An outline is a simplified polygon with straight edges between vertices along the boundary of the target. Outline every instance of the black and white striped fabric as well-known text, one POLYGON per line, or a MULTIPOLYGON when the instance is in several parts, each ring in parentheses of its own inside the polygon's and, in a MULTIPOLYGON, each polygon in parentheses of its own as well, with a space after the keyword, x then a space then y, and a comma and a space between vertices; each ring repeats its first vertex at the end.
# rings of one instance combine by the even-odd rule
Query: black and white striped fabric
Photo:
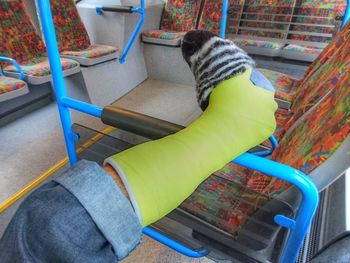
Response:
POLYGON ((222 81, 233 77, 246 71, 247 68, 255 67, 255 63, 251 57, 249 57, 245 51, 238 47, 231 41, 214 36, 211 38, 197 51, 190 57, 188 62, 195 77, 196 82, 197 100, 203 111, 208 105, 209 95, 215 87, 217 85, 222 81))

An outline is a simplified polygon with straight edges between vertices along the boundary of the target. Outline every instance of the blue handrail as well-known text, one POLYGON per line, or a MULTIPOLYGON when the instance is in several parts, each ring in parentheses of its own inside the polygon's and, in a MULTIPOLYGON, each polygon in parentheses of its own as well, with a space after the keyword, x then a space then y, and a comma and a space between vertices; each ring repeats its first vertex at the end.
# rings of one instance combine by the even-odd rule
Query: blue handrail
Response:
MULTIPOLYGON (((119 60, 120 64, 124 64, 128 55, 128 54, 140 31, 144 22, 145 18, 145 4, 144 0, 140 0, 140 7, 136 8, 132 8, 130 9, 131 13, 136 13, 140 14, 140 18, 126 45, 121 56, 119 60)), ((98 15, 102 15, 103 13, 103 8, 101 7, 96 7, 96 12, 98 15)))
POLYGON ((222 13, 221 23, 220 32, 220 36, 221 38, 225 38, 227 22, 228 11, 229 5, 229 1, 227 0, 223 0, 222 13))
POLYGON ((271 155, 275 149, 276 149, 278 145, 278 141, 275 137, 274 135, 273 135, 269 137, 269 141, 271 145, 271 149, 262 151, 251 153, 257 156, 265 157, 271 155))
MULTIPOLYGON (((317 189, 308 178, 300 172, 285 165, 281 164, 249 154, 244 154, 234 160, 235 163, 267 174, 287 181, 291 183, 300 189, 303 195, 303 199, 295 220, 290 219, 280 215, 275 216, 275 222, 283 226, 290 228, 290 233, 281 257, 280 262, 286 263, 293 262, 309 227, 317 206, 318 200, 317 189)), ((91 115, 97 117, 101 117, 102 109, 94 105, 67 97, 65 86, 53 22, 49 0, 38 0, 39 14, 42 26, 53 78, 53 85, 56 95, 57 103, 63 130, 68 155, 71 165, 74 166, 77 162, 77 157, 74 143, 79 137, 71 131, 72 123, 70 113, 70 109, 74 109, 91 115)), ((192 250, 176 241, 169 238, 151 228, 145 228, 144 233, 154 238, 160 242, 185 255, 192 257, 198 257, 205 256, 208 252, 206 249, 192 250)))
POLYGON ((319 199, 318 190, 310 179, 306 177, 306 175, 301 172, 286 165, 264 158, 259 157, 249 153, 245 153, 234 160, 233 162, 237 164, 263 173, 280 179, 288 182, 297 187, 302 194, 302 200, 296 216, 294 220, 281 215, 275 215, 275 222, 281 226, 289 228, 290 232, 281 255, 279 262, 284 263, 294 263, 306 235, 308 231, 317 208, 319 199))
POLYGON ((350 18, 350 0, 347 0, 347 6, 342 22, 341 27, 342 29, 349 20, 350 18))
MULTIPOLYGON (((11 58, 5 57, 0 56, 0 60, 3 61, 4 61, 12 63, 19 73, 20 75, 20 79, 24 81, 25 75, 19 64, 18 65, 17 61, 11 58)), ((0 74, 3 74, 2 70, 1 72, 0 70, 0 74)))

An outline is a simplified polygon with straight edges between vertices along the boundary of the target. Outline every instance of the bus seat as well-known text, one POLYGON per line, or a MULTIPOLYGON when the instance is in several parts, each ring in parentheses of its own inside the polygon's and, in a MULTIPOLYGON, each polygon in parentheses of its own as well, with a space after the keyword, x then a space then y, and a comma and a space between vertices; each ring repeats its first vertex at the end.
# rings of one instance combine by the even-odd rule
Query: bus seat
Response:
POLYGON ((18 79, 13 78, 4 76, 0 76, 0 102, 1 102, 15 98, 19 96, 27 94, 29 92, 27 84, 23 81, 18 79))
POLYGON ((118 48, 113 46, 101 45, 91 45, 90 39, 76 7, 75 2, 71 0, 51 0, 51 9, 60 53, 62 57, 73 59, 79 62, 83 66, 91 66, 100 63, 115 59, 117 58, 118 48))
POLYGON ((289 75, 274 71, 261 68, 260 71, 274 84, 276 91, 275 99, 278 101, 281 108, 289 109, 298 93, 300 88, 303 87, 304 82, 308 81, 311 76, 336 53, 339 52, 338 51, 350 37, 350 23, 348 23, 336 36, 332 43, 327 46, 318 56, 316 60, 310 65, 304 76, 304 78, 299 80, 289 75))
MULTIPOLYGON (((198 25, 198 29, 203 30, 207 30, 212 32, 218 35, 220 34, 222 14, 222 0, 219 1, 215 0, 204 0, 204 5, 200 17, 198 25)), ((228 25, 226 29, 226 34, 233 34, 237 25, 239 11, 243 8, 244 0, 229 0, 229 14, 227 18, 229 27, 228 25)))
MULTIPOLYGON (((19 1, 0 1, 0 37, 0 55, 15 59, 21 67, 25 75, 25 80, 30 84, 38 85, 47 82, 51 80, 51 75, 50 68, 46 53, 46 49, 44 43, 40 37, 27 13, 23 1, 17 0, 19 1)), ((74 74, 80 71, 79 63, 71 60, 62 60, 63 69, 66 76, 69 75, 74 74)), ((20 75, 15 68, 4 61, 1 65, 6 75, 16 77, 20 75)))
POLYGON ((308 62, 312 62, 331 41, 338 30, 346 8, 346 1, 294 1, 261 1, 259 2, 247 0, 245 3, 245 9, 241 11, 241 17, 238 28, 237 33, 233 35, 233 40, 250 54, 277 57, 308 62))
MULTIPOLYGON (((311 176, 315 172, 325 163, 330 161, 333 154, 349 139, 350 129, 350 114, 349 110, 350 100, 350 74, 342 74, 334 83, 334 90, 325 96, 323 100, 308 112, 304 119, 291 129, 284 137, 272 155, 271 159, 291 166, 311 176)), ((198 188, 181 206, 185 211, 235 236, 235 239, 239 238, 239 234, 248 218, 259 208, 273 198, 275 198, 291 187, 287 183, 254 171, 247 171, 244 180, 232 179, 228 176, 222 177, 223 171, 218 171, 206 181, 201 184, 198 188)), ((323 177, 328 177, 328 184, 343 173, 322 174, 323 177)), ((350 159, 342 166, 343 172, 350 166, 350 159)), ((226 166, 224 170, 231 172, 226 166)), ((262 232, 254 234, 262 235, 262 232)), ((234 167, 235 164, 228 164, 234 167)), ((242 173, 237 176, 242 177, 242 173)), ((238 175, 234 173, 233 177, 238 175)))
MULTIPOLYGON (((320 56, 321 58, 315 61, 316 65, 312 65, 310 70, 306 72, 305 77, 301 80, 297 81, 293 88, 294 92, 292 93, 294 97, 290 110, 282 109, 278 109, 275 115, 277 122, 277 128, 275 133, 275 137, 280 140, 288 130, 292 126, 303 118, 303 117, 309 110, 320 102, 323 98, 335 88, 335 84, 339 82, 339 81, 345 73, 350 71, 350 23, 348 23, 344 29, 338 35, 330 47, 324 50, 320 56), (332 49, 332 57, 328 52, 332 49), (322 64, 318 61, 323 61, 323 64, 322 64), (335 50, 334 46, 337 47, 335 50)), ((266 146, 270 145, 267 141, 263 144, 266 146)), ((264 75, 267 71, 263 71, 264 75)), ((265 76, 269 78, 269 74, 265 76)))
POLYGON ((155 44, 168 46, 179 47, 181 44, 183 36, 185 33, 196 28, 197 20, 199 15, 201 0, 180 1, 172 0, 168 0, 164 7, 160 24, 160 30, 152 30, 147 32, 143 32, 141 40, 145 43, 151 44, 155 44))

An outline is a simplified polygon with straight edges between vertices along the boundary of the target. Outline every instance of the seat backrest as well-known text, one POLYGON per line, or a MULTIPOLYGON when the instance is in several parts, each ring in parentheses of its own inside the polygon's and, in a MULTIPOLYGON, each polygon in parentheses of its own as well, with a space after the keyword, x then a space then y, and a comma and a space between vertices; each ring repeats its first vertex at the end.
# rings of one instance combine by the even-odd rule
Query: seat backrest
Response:
POLYGON ((13 58, 19 63, 24 64, 35 60, 46 55, 46 49, 44 43, 35 28, 25 8, 24 2, 21 0, 13 0, 11 1, 0 1, 0 55, 3 56, 13 58))
POLYGON ((162 30, 167 30, 179 32, 186 32, 192 30, 196 28, 197 20, 200 12, 201 0, 168 0, 164 8, 161 21, 160 28, 162 30))
MULTIPOLYGON (((350 135, 350 74, 344 73, 333 83, 334 87, 333 91, 327 94, 320 103, 316 105, 300 123, 288 134, 282 139, 272 155, 271 159, 286 164, 303 172, 309 174, 330 158, 350 135)), ((263 190, 257 189, 264 193, 271 196, 279 193, 288 188, 290 186, 284 183, 279 180, 257 173, 258 177, 252 176, 249 183, 254 186, 263 180, 264 184, 263 190)), ((321 176, 327 176, 326 173, 321 176)))
POLYGON ((289 29, 288 39, 292 40, 312 42, 309 45, 320 43, 330 43, 332 40, 334 35, 338 32, 341 22, 339 18, 343 16, 347 5, 346 0, 322 0, 318 1, 308 0, 302 0, 297 2, 294 12, 293 21, 289 29))
POLYGON ((293 116, 284 129, 287 129, 298 119, 312 107, 320 101, 320 99, 333 89, 344 73, 350 71, 350 34, 349 25, 340 36, 335 39, 334 48, 326 51, 323 63, 313 74, 308 74, 297 88, 297 94, 292 106, 293 116), (332 52, 332 54, 328 53, 332 52))
POLYGON ((304 77, 301 82, 300 80, 300 85, 304 85, 302 84, 307 81, 319 68, 328 61, 336 51, 337 50, 350 38, 350 20, 344 27, 335 37, 333 41, 328 45, 327 46, 313 62, 308 68, 308 69, 304 75, 304 77))
MULTIPOLYGON (((198 24, 198 29, 208 30, 216 34, 220 33, 222 13, 222 6, 223 0, 205 0, 198 24)), ((241 15, 241 11, 244 5, 244 0, 229 0, 229 12, 227 25, 226 32, 228 34, 232 33, 236 33, 239 19, 241 15)))
POLYGON ((82 50, 87 48, 91 45, 89 37, 85 27, 81 19, 76 6, 74 0, 50 0, 53 19, 55 27, 56 34, 58 45, 60 51, 77 51, 82 50))

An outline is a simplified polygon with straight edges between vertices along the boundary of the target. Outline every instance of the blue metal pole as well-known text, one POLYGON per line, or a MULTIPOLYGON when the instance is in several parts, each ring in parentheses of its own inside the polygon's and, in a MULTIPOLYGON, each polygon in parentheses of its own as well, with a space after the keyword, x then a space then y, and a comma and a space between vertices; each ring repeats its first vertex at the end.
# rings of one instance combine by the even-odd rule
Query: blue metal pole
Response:
POLYGON ((169 247, 170 247, 176 251, 185 255, 189 257, 196 258, 198 258, 206 256, 209 252, 206 248, 201 248, 197 250, 193 250, 185 246, 178 242, 171 239, 155 230, 150 227, 146 227, 143 229, 143 233, 147 235, 161 243, 169 247))
POLYGON ((127 44, 119 61, 120 61, 121 64, 124 64, 127 56, 131 47, 139 33, 144 22, 145 16, 145 4, 144 0, 141 0, 140 3, 140 8, 136 8, 132 9, 133 12, 141 14, 140 15, 140 19, 127 44))
POLYGON ((318 205, 318 193, 317 189, 310 179, 307 178, 306 175, 301 172, 286 165, 269 160, 264 158, 258 157, 252 154, 246 153, 233 160, 233 162, 243 166, 286 181, 296 186, 302 192, 302 201, 296 216, 294 220, 288 218, 282 215, 275 215, 275 222, 281 226, 289 228, 290 231, 281 256, 279 262, 284 263, 294 263, 301 246, 310 226, 318 205))
POLYGON ((102 112, 102 108, 99 107, 91 104, 87 103, 74 99, 67 97, 63 97, 61 100, 61 104, 65 107, 73 109, 90 115, 94 116, 98 118, 101 118, 102 112))
POLYGON ((71 165, 74 165, 77 161, 77 156, 75 151, 75 147, 74 140, 75 136, 71 130, 72 123, 69 109, 62 104, 62 98, 66 97, 66 92, 63 74, 61 64, 53 22, 49 0, 38 0, 39 14, 43 31, 49 59, 51 69, 51 73, 53 78, 53 84, 56 96, 58 108, 61 120, 63 131, 65 141, 68 155, 71 165))
POLYGON ((221 38, 225 38, 226 33, 227 19, 228 14, 229 0, 223 0, 222 12, 221 25, 220 32, 220 36, 221 38))
POLYGON ((342 22, 341 27, 342 29, 349 20, 350 18, 350 0, 347 0, 347 6, 342 22))
MULTIPOLYGON (((19 73, 20 75, 20 79, 24 81, 25 75, 19 64, 18 65, 17 61, 11 58, 5 57, 0 57, 1 62, 2 61, 6 61, 12 63, 16 69, 19 73)), ((1 69, 0 67, 0 72, 2 73, 1 69)))

